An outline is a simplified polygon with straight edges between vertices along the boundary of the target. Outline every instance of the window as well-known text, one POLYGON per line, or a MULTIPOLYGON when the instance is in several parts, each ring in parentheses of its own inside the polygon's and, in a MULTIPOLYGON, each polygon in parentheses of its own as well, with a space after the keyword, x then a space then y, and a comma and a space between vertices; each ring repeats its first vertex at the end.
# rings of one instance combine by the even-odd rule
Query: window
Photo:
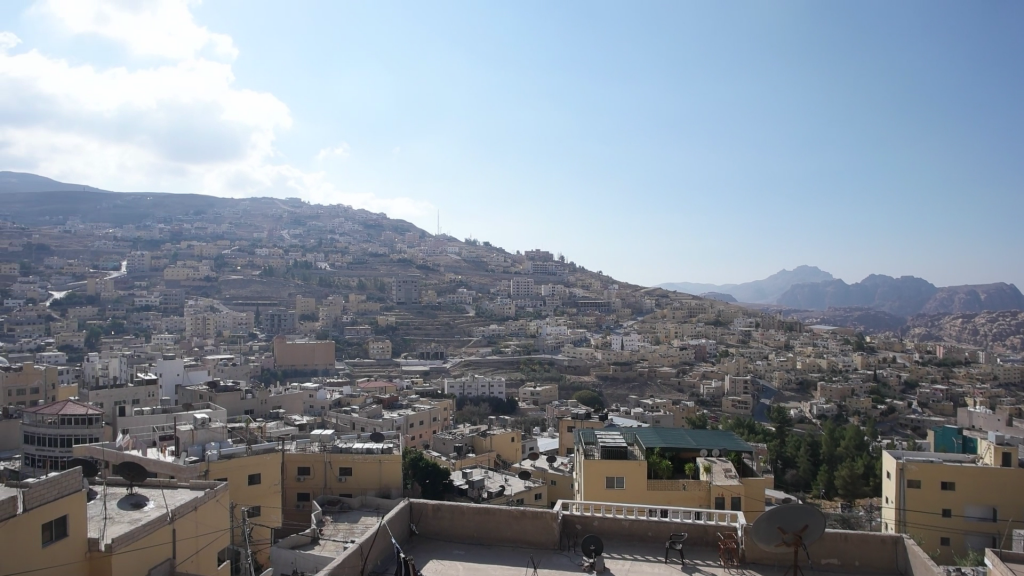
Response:
POLYGON ((555 480, 550 480, 550 485, 553 486, 557 486, 557 481, 555 480))
POLYGON ((261 473, 256 473, 254 474, 249 474, 247 482, 249 486, 261 484, 261 473))
POLYGON ((305 492, 299 492, 301 493, 297 493, 297 502, 310 502, 311 500, 311 493, 305 492))
POLYGON ((244 415, 255 415, 255 409, 245 409, 244 411, 244 415))
POLYGON ((921 487, 921 481, 919 480, 912 480, 908 479, 907 481, 906 479, 906 487, 909 489, 920 489, 921 487))
POLYGON ((732 496, 730 503, 730 510, 735 511, 742 511, 742 498, 737 496, 732 496))
POLYGON ((886 478, 887 480, 891 480, 891 473, 890 471, 886 471, 886 478))
POLYGON ((68 537, 68 517, 65 515, 43 524, 41 529, 42 535, 42 544, 44 547, 55 542, 68 537))
POLYGON ((575 427, 573 426, 568 426, 567 428, 567 432, 570 433, 574 432, 575 427))
POLYGON ((141 402, 141 400, 137 398, 136 399, 132 399, 132 405, 139 405, 141 402))
POLYGON ((40 393, 40 388, 38 387, 31 387, 29 393, 33 395, 36 395, 40 393))
POLYGON ((353 467, 339 467, 338 472, 338 477, 351 477, 353 474, 353 467))
POLYGON ((311 467, 304 466, 300 466, 297 470, 297 475, 301 477, 306 477, 311 476, 311 467))
POLYGON ((955 482, 947 482, 943 481, 945 482, 941 482, 940 486, 941 490, 946 491, 955 491, 955 482))
POLYGON ((952 517, 951 510, 952 509, 942 509, 942 517, 945 518, 950 518, 952 517))
POLYGON ((725 510, 725 497, 715 497, 714 508, 716 510, 725 510))
POLYGON ((534 494, 534 499, 535 501, 543 499, 542 498, 543 494, 541 493, 538 493, 534 494))
POLYGON ((251 506, 245 509, 245 513, 247 518, 255 518, 261 516, 261 506, 251 506))
POLYGON ((940 537, 940 546, 947 547, 951 546, 950 542, 950 538, 948 537, 940 537))
POLYGON ((606 477, 606 489, 624 489, 624 477, 606 477))

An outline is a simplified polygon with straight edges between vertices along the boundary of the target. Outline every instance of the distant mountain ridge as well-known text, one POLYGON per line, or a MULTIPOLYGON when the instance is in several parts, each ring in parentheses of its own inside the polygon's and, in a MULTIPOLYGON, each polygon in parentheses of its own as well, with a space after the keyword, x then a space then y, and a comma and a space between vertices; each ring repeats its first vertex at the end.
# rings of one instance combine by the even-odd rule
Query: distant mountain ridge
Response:
POLYGON ((0 171, 0 193, 60 192, 73 191, 108 192, 94 187, 76 184, 63 183, 49 178, 33 174, 8 171, 0 171))
POLYGON ((793 285, 803 283, 811 283, 834 280, 833 275, 814 266, 801 265, 791 270, 782 270, 764 279, 738 284, 717 285, 713 284, 680 282, 659 284, 660 288, 693 294, 714 293, 732 296, 736 301, 750 303, 773 303, 793 285))
POLYGON ((777 303, 784 306, 807 310, 821 310, 856 307, 878 310, 899 316, 907 317, 922 313, 931 314, 949 314, 978 313, 983 311, 1024 310, 1024 294, 1013 284, 1002 283, 956 286, 940 288, 923 279, 911 276, 896 278, 883 275, 872 274, 860 282, 848 284, 838 279, 824 282, 795 284, 778 298, 777 303))

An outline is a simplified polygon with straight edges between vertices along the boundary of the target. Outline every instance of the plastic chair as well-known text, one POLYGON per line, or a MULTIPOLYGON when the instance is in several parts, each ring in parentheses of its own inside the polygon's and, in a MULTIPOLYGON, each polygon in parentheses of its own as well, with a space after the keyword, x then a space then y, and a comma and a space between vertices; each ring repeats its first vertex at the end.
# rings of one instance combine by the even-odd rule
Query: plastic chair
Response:
POLYGON ((688 536, 686 533, 672 533, 669 540, 665 543, 665 563, 667 564, 669 560, 670 551, 678 551, 679 553, 681 564, 685 564, 684 543, 688 536))

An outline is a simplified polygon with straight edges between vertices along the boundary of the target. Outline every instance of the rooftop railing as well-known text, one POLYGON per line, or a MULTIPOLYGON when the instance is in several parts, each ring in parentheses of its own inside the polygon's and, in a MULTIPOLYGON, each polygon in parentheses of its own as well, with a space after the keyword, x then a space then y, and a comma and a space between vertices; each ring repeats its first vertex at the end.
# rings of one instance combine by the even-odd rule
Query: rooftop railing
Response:
POLYGON ((740 541, 743 539, 743 528, 746 523, 744 515, 741 511, 733 511, 675 507, 585 501, 559 500, 554 508, 562 515, 605 518, 625 520, 640 520, 697 525, 730 527, 737 531, 740 541))

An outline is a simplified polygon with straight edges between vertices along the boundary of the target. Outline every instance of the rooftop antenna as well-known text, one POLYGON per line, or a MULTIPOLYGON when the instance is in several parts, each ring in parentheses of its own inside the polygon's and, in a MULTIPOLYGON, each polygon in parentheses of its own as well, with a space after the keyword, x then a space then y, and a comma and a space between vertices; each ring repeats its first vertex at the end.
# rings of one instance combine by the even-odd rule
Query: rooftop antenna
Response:
POLYGON ((782 553, 792 550, 793 556, 792 563, 783 576, 804 576, 803 572, 799 565, 799 553, 802 548, 810 563, 810 558, 807 546, 814 543, 823 535, 826 525, 826 519, 820 510, 810 505, 798 504, 786 504, 768 510, 755 521, 751 529, 752 538, 757 546, 769 552, 782 553))
POLYGON ((136 486, 145 482, 149 475, 148 470, 142 465, 132 461, 126 461, 117 465, 113 468, 113 472, 129 483, 127 491, 129 495, 134 495, 137 493, 136 486))
POLYGON ((585 559, 584 568, 587 571, 592 570, 595 572, 600 573, 604 571, 604 562, 602 556, 604 549, 604 545, 602 539, 596 535, 592 534, 584 537, 581 543, 581 551, 585 559))

